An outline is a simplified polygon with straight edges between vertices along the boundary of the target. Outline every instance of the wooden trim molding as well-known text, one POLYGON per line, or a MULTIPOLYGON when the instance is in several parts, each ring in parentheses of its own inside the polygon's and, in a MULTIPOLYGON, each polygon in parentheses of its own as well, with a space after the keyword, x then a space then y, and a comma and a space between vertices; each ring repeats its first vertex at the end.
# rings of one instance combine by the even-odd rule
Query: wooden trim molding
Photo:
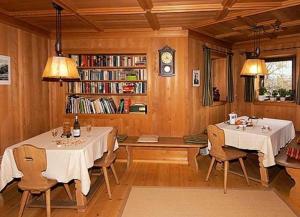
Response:
POLYGON ((26 31, 40 35, 44 37, 49 38, 50 36, 50 32, 47 31, 38 27, 34 26, 30 24, 15 18, 8 15, 8 12, 2 9, 0 9, 0 22, 4 24, 18 28, 23 30, 26 31))

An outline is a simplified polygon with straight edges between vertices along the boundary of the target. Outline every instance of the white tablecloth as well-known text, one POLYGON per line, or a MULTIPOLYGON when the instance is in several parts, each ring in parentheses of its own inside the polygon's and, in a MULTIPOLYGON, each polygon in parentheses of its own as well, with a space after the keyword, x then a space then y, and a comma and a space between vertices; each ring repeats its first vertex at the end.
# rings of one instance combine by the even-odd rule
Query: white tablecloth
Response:
MULTIPOLYGON (((237 129, 237 126, 224 123, 220 123, 216 125, 223 129, 225 133, 225 145, 232 146, 241 149, 256 150, 263 153, 264 155, 263 163, 264 167, 269 167, 275 165, 275 160, 274 156, 278 154, 279 150, 295 137, 295 133, 294 126, 292 121, 264 118, 262 119, 258 119, 257 124, 252 127, 247 127, 245 131, 242 130, 242 128, 237 129), (264 125, 270 126, 271 130, 261 130, 264 125)), ((248 119, 248 117, 240 117, 244 119, 248 119)))
MULTIPOLYGON (((13 155, 13 150, 14 148, 23 144, 29 144, 46 149, 47 161, 47 169, 44 173, 44 176, 48 178, 57 180, 58 182, 67 183, 72 180, 76 179, 81 181, 81 190, 83 194, 87 195, 90 189, 91 180, 87 169, 92 167, 95 160, 101 158, 107 150, 107 137, 112 128, 113 127, 93 127, 91 132, 87 134, 85 127, 81 127, 81 136, 77 139, 71 137, 71 145, 64 145, 58 146, 55 141, 61 138, 53 138, 51 132, 49 131, 7 148, 4 153, 1 165, 0 176, 0 191, 14 178, 20 178, 23 174, 17 169, 13 155)), ((62 128, 58 128, 59 134, 60 136, 62 132, 62 128)), ((118 144, 116 144, 115 148, 118 148, 118 144)), ((66 139, 62 140, 66 142, 66 139)))

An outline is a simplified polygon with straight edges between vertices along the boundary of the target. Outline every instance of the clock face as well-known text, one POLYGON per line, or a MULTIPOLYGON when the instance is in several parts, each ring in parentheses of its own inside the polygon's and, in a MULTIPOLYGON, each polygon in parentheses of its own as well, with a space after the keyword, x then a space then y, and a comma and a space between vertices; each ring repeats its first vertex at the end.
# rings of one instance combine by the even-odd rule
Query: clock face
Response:
POLYGON ((171 67, 169 66, 165 66, 164 69, 165 72, 169 73, 171 71, 171 67))
POLYGON ((166 64, 168 64, 172 62, 173 58, 172 54, 169 52, 166 52, 162 53, 161 57, 161 61, 166 64))

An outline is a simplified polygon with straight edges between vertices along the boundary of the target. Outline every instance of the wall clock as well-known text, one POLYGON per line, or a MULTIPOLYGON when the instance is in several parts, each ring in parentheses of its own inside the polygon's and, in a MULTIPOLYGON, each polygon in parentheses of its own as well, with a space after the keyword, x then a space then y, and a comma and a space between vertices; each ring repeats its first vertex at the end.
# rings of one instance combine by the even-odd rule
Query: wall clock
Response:
POLYGON ((159 65, 160 73, 159 71, 160 76, 166 76, 164 77, 170 76, 174 76, 175 74, 175 50, 167 46, 166 46, 159 50, 159 65))

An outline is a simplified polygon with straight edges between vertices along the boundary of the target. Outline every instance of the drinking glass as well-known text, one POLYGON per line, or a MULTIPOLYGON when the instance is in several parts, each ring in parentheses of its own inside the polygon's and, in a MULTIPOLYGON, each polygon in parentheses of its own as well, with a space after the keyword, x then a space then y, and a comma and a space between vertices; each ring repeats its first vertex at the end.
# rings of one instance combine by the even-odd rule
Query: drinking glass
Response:
POLYGON ((87 129, 88 136, 90 136, 92 128, 92 126, 90 124, 86 126, 86 131, 87 129))
POLYGON ((53 129, 52 128, 51 133, 54 138, 56 138, 58 134, 58 130, 57 129, 53 129))
POLYGON ((63 125, 63 135, 67 137, 68 139, 71 135, 71 127, 70 122, 64 122, 63 125))

